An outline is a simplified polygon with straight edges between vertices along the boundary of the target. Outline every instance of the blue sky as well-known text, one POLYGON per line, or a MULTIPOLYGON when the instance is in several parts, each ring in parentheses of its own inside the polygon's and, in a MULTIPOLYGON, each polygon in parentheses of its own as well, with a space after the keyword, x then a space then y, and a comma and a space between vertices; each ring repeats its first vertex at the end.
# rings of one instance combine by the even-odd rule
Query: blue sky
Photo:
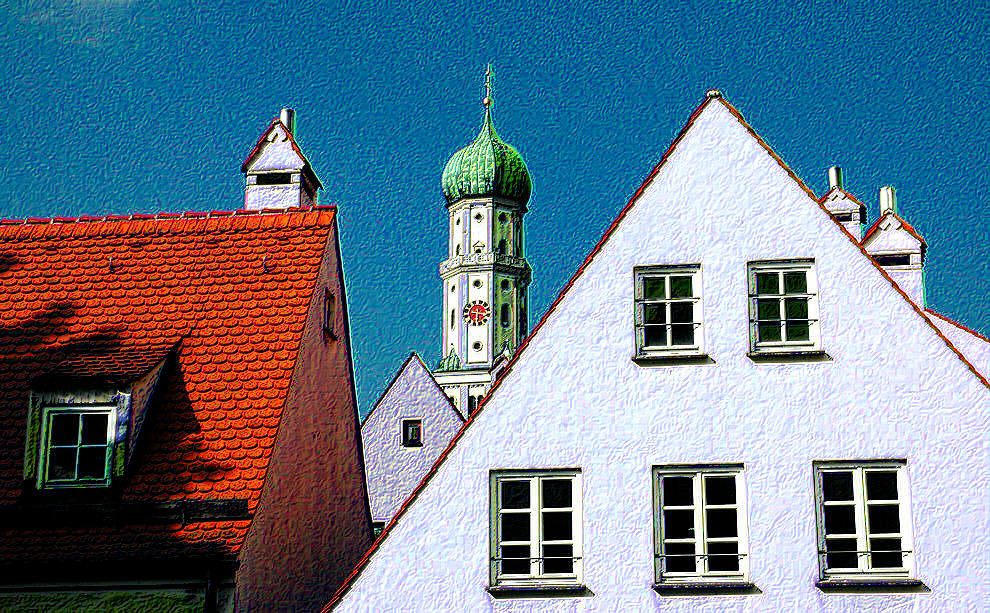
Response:
POLYGON ((926 288, 930 308, 989 335, 990 207, 985 191, 990 174, 990 109, 984 100, 990 81, 990 11, 973 3, 924 6, 907 3, 807 3, 804 8, 761 2, 626 3, 585 1, 535 4, 451 2, 209 3, 79 0, 24 1, 0 10, 6 148, 0 168, 0 218, 15 218, 238 209, 244 196, 240 164, 281 106, 292 106, 298 113, 297 139, 325 186, 320 202, 338 205, 360 409, 366 413, 411 350, 433 366, 439 356, 441 315, 438 265, 446 252, 446 217, 439 179, 446 159, 475 136, 481 121, 484 64, 494 64, 495 122, 501 136, 523 153, 535 186, 527 217, 527 256, 534 270, 530 308, 532 327, 660 157, 709 88, 717 87, 814 192, 824 194, 828 165, 844 167, 847 188, 867 204, 875 221, 879 186, 896 186, 900 213, 927 239, 926 288))

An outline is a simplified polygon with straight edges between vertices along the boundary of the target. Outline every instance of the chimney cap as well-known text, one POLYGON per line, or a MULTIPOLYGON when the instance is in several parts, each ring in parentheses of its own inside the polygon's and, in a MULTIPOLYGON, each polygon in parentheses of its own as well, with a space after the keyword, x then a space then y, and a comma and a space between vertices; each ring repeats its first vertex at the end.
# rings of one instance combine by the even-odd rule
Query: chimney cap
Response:
POLYGON ((829 190, 838 189, 843 189, 844 185, 842 169, 838 166, 831 166, 828 170, 829 190))
POLYGON ((722 94, 720 90, 716 89, 711 89, 706 92, 706 98, 711 99, 718 98, 722 98, 722 94))
POLYGON ((287 128, 290 134, 294 133, 295 127, 295 112, 292 108, 282 107, 279 118, 281 123, 287 128))
POLYGON ((897 207, 896 204, 896 191, 894 187, 890 186, 884 186, 880 188, 879 198, 880 200, 880 211, 881 217, 889 212, 896 214, 897 207))

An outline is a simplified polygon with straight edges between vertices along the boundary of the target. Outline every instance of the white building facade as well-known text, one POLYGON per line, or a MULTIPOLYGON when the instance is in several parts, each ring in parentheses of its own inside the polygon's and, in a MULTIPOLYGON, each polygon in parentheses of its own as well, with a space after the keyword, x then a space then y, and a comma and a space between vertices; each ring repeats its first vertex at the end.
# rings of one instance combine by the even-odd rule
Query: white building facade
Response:
MULTIPOLYGON (((969 611, 986 610, 990 596, 990 384, 906 290, 898 286, 849 231, 780 160, 718 92, 712 92, 513 359, 488 396, 326 610, 350 611, 969 611)), ((977 334, 970 352, 984 349, 977 334)))

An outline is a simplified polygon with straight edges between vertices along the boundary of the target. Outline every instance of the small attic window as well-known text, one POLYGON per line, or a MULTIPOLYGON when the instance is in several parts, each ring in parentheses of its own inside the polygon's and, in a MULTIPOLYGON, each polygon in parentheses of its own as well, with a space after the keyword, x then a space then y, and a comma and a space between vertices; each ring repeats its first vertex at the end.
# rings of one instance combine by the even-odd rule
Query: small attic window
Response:
POLYGON ((291 173, 264 173, 257 175, 256 184, 261 185, 268 185, 291 184, 291 173))
POLYGON ((330 339, 337 339, 334 329, 334 324, 336 313, 335 297, 330 289, 325 289, 324 295, 323 314, 323 331, 330 339))
POLYGON ((405 447, 420 447, 423 445, 422 440, 422 419, 406 419, 402 421, 402 445, 405 447))
POLYGON ((905 266, 910 265, 910 255, 906 254, 889 254, 887 255, 875 255, 873 256, 875 260, 879 265, 884 267, 891 266, 905 266))
POLYGON ((71 407, 45 407, 43 421, 41 471, 41 483, 45 488, 59 487, 104 486, 109 485, 114 443, 113 428, 115 424, 115 406, 71 407))
POLYGON ((853 219, 853 212, 844 212, 842 213, 833 213, 835 219, 840 222, 851 222, 853 219))

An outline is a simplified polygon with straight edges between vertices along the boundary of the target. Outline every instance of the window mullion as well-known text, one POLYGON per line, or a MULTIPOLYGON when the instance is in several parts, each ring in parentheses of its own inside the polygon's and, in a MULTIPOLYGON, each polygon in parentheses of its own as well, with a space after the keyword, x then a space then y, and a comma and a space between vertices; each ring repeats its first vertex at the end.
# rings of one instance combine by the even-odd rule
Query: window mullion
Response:
POLYGON ((855 468, 854 473, 855 477, 853 481, 854 485, 854 502, 857 536, 856 540, 857 544, 857 567, 863 571, 868 571, 872 567, 868 544, 866 518, 865 487, 865 471, 861 468, 855 468))
POLYGON ((541 481, 539 477, 530 478, 530 572, 531 576, 538 576, 542 574, 542 570, 543 562, 541 558, 542 554, 542 533, 541 529, 542 509, 541 489, 540 484, 541 481))
POLYGON ((695 562, 696 573, 703 574, 708 572, 707 544, 705 538, 705 532, 706 510, 704 502, 703 473, 693 475, 694 487, 695 505, 694 509, 695 562))

